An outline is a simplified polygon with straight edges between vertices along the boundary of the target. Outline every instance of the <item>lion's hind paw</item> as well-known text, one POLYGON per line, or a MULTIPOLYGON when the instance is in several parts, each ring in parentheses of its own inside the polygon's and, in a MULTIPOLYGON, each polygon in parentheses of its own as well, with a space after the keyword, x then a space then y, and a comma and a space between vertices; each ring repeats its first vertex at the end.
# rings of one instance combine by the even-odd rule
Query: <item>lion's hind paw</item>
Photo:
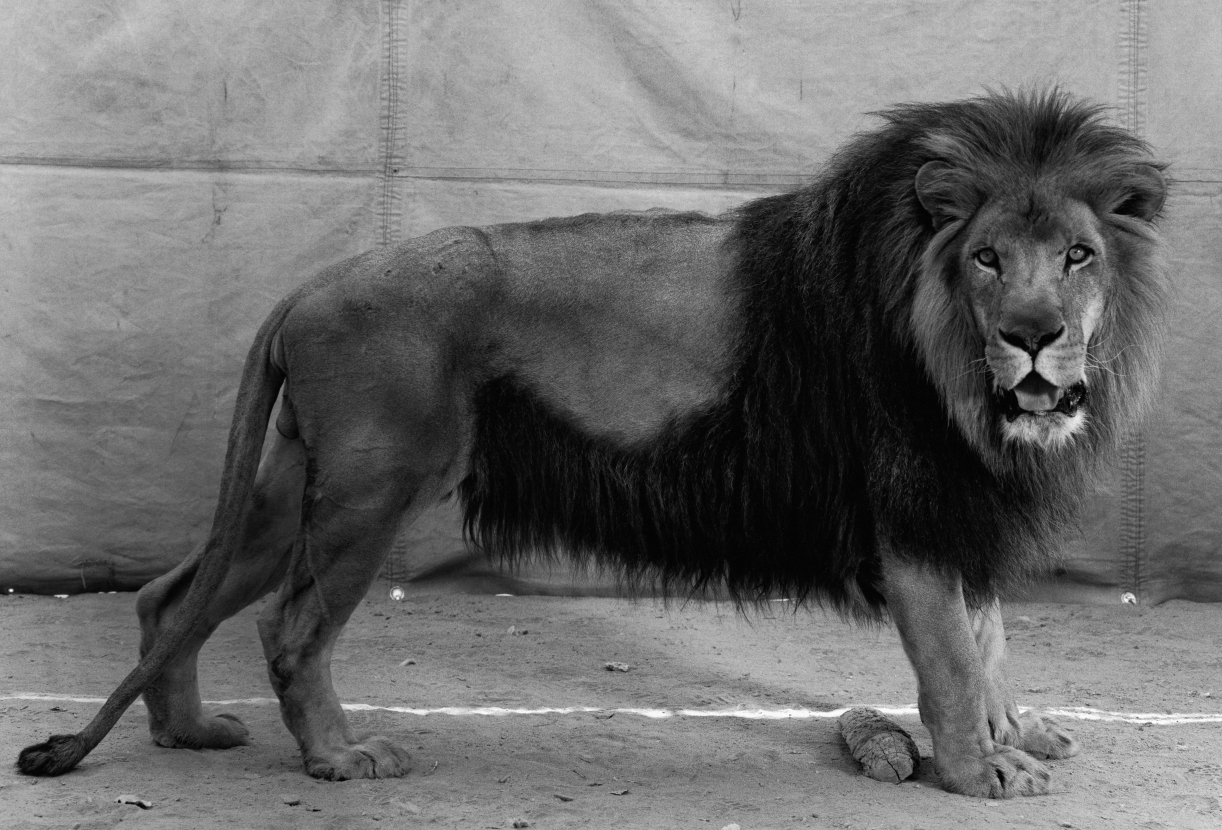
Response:
POLYGON ((306 772, 314 778, 336 781, 366 778, 380 778, 399 777, 407 774, 411 766, 411 760, 408 752, 384 737, 374 736, 359 742, 328 753, 310 753, 305 760, 306 772))
POLYGON ((153 741, 161 746, 171 748, 206 749, 226 749, 249 744, 249 731, 237 717, 226 713, 221 713, 214 716, 204 716, 183 726, 163 726, 153 729, 153 741))
POLYGON ((1009 798, 1017 796, 1041 795, 1049 792, 1051 774, 1047 767, 1022 751, 998 744, 995 753, 982 758, 962 757, 947 761, 935 759, 943 787, 949 791, 971 796, 987 798, 1009 798))
POLYGON ((1019 748, 1037 758, 1058 760, 1075 756, 1081 749, 1076 740, 1052 718, 1036 711, 1030 710, 1021 714, 1018 719, 1020 731, 1019 748))

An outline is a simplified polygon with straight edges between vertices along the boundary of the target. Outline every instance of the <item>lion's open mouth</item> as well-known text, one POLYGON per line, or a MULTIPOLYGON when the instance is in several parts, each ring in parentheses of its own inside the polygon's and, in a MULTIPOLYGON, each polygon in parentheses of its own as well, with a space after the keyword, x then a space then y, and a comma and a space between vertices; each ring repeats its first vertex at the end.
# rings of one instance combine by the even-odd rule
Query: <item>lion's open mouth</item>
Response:
POLYGON ((1000 399, 1004 413, 1008 421, 1012 422, 1022 416, 1037 417, 1044 417, 1056 414, 1067 416, 1073 416, 1087 400, 1088 392, 1085 382, 1079 382, 1067 387, 1056 386, 1033 371, 1012 389, 1001 392, 1000 399))

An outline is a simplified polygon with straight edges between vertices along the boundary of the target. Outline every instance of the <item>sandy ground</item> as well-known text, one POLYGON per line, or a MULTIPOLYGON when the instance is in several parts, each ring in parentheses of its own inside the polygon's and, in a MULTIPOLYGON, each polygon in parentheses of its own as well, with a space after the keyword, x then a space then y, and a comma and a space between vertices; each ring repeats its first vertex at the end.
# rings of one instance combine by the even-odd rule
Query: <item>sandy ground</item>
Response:
MULTIPOLYGON (((510 828, 519 820, 534 828, 921 828, 1222 828, 1222 724, 1065 721, 1085 747, 1079 758, 1054 764, 1054 794, 1006 802, 976 800, 944 793, 926 763, 915 780, 896 786, 862 777, 829 718, 762 720, 684 715, 656 719, 613 709, 646 708, 739 711, 802 708, 822 711, 855 704, 906 705, 915 699, 914 681, 892 631, 854 629, 820 612, 739 616, 726 606, 583 598, 421 595, 394 602, 381 582, 347 627, 332 668, 344 702, 403 707, 598 707, 598 712, 488 716, 366 711, 350 715, 359 728, 389 734, 412 750, 415 769, 403 780, 316 783, 301 772, 298 752, 272 703, 251 609, 223 626, 203 652, 201 685, 206 700, 253 699, 226 706, 251 728, 253 745, 228 751, 165 750, 150 743, 141 706, 135 706, 77 771, 57 779, 27 779, 8 762, 0 773, 0 828, 381 828, 398 827, 510 828), (150 808, 115 803, 124 794, 148 801, 150 808), (606 671, 608 661, 626 662, 629 672, 606 671)), ((1155 608, 1031 604, 1007 606, 1011 672, 1021 705, 1143 713, 1222 713, 1222 607, 1175 602, 1155 608)), ((137 641, 133 594, 0 598, 0 741, 8 757, 46 734, 76 731, 93 715, 97 703, 14 698, 17 694, 104 697, 132 665, 137 641)), ((915 717, 902 717, 928 758, 929 739, 915 717)))

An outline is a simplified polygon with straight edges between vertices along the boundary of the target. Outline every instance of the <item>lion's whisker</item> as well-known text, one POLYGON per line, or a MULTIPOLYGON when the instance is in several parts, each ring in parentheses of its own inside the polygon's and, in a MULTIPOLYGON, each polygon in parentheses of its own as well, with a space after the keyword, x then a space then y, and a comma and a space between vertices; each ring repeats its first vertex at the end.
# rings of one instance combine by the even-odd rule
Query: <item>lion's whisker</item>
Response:
POLYGON ((1087 368, 1094 369, 1104 372, 1116 377, 1128 377, 1130 373, 1117 371, 1106 365, 1097 359, 1088 357, 1086 363, 1087 368))
POLYGON ((983 375, 987 373, 988 368, 986 359, 982 357, 969 362, 966 369, 958 374, 951 377, 950 380, 957 380, 965 376, 974 374, 979 375, 983 375))

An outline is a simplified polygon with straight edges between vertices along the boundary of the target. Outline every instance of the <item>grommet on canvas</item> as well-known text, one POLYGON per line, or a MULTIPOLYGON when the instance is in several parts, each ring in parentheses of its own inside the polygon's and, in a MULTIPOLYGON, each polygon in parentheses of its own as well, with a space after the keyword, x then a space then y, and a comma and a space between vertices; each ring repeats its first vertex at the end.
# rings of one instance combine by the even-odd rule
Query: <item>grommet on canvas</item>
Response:
POLYGON ((405 596, 404 590, 398 586, 394 586, 390 592, 390 598, 395 601, 402 601, 405 596))
POLYGON ((1137 596, 1132 592, 1125 592, 1121 594, 1120 601, 1121 599, 1122 604, 1138 604, 1137 596))

